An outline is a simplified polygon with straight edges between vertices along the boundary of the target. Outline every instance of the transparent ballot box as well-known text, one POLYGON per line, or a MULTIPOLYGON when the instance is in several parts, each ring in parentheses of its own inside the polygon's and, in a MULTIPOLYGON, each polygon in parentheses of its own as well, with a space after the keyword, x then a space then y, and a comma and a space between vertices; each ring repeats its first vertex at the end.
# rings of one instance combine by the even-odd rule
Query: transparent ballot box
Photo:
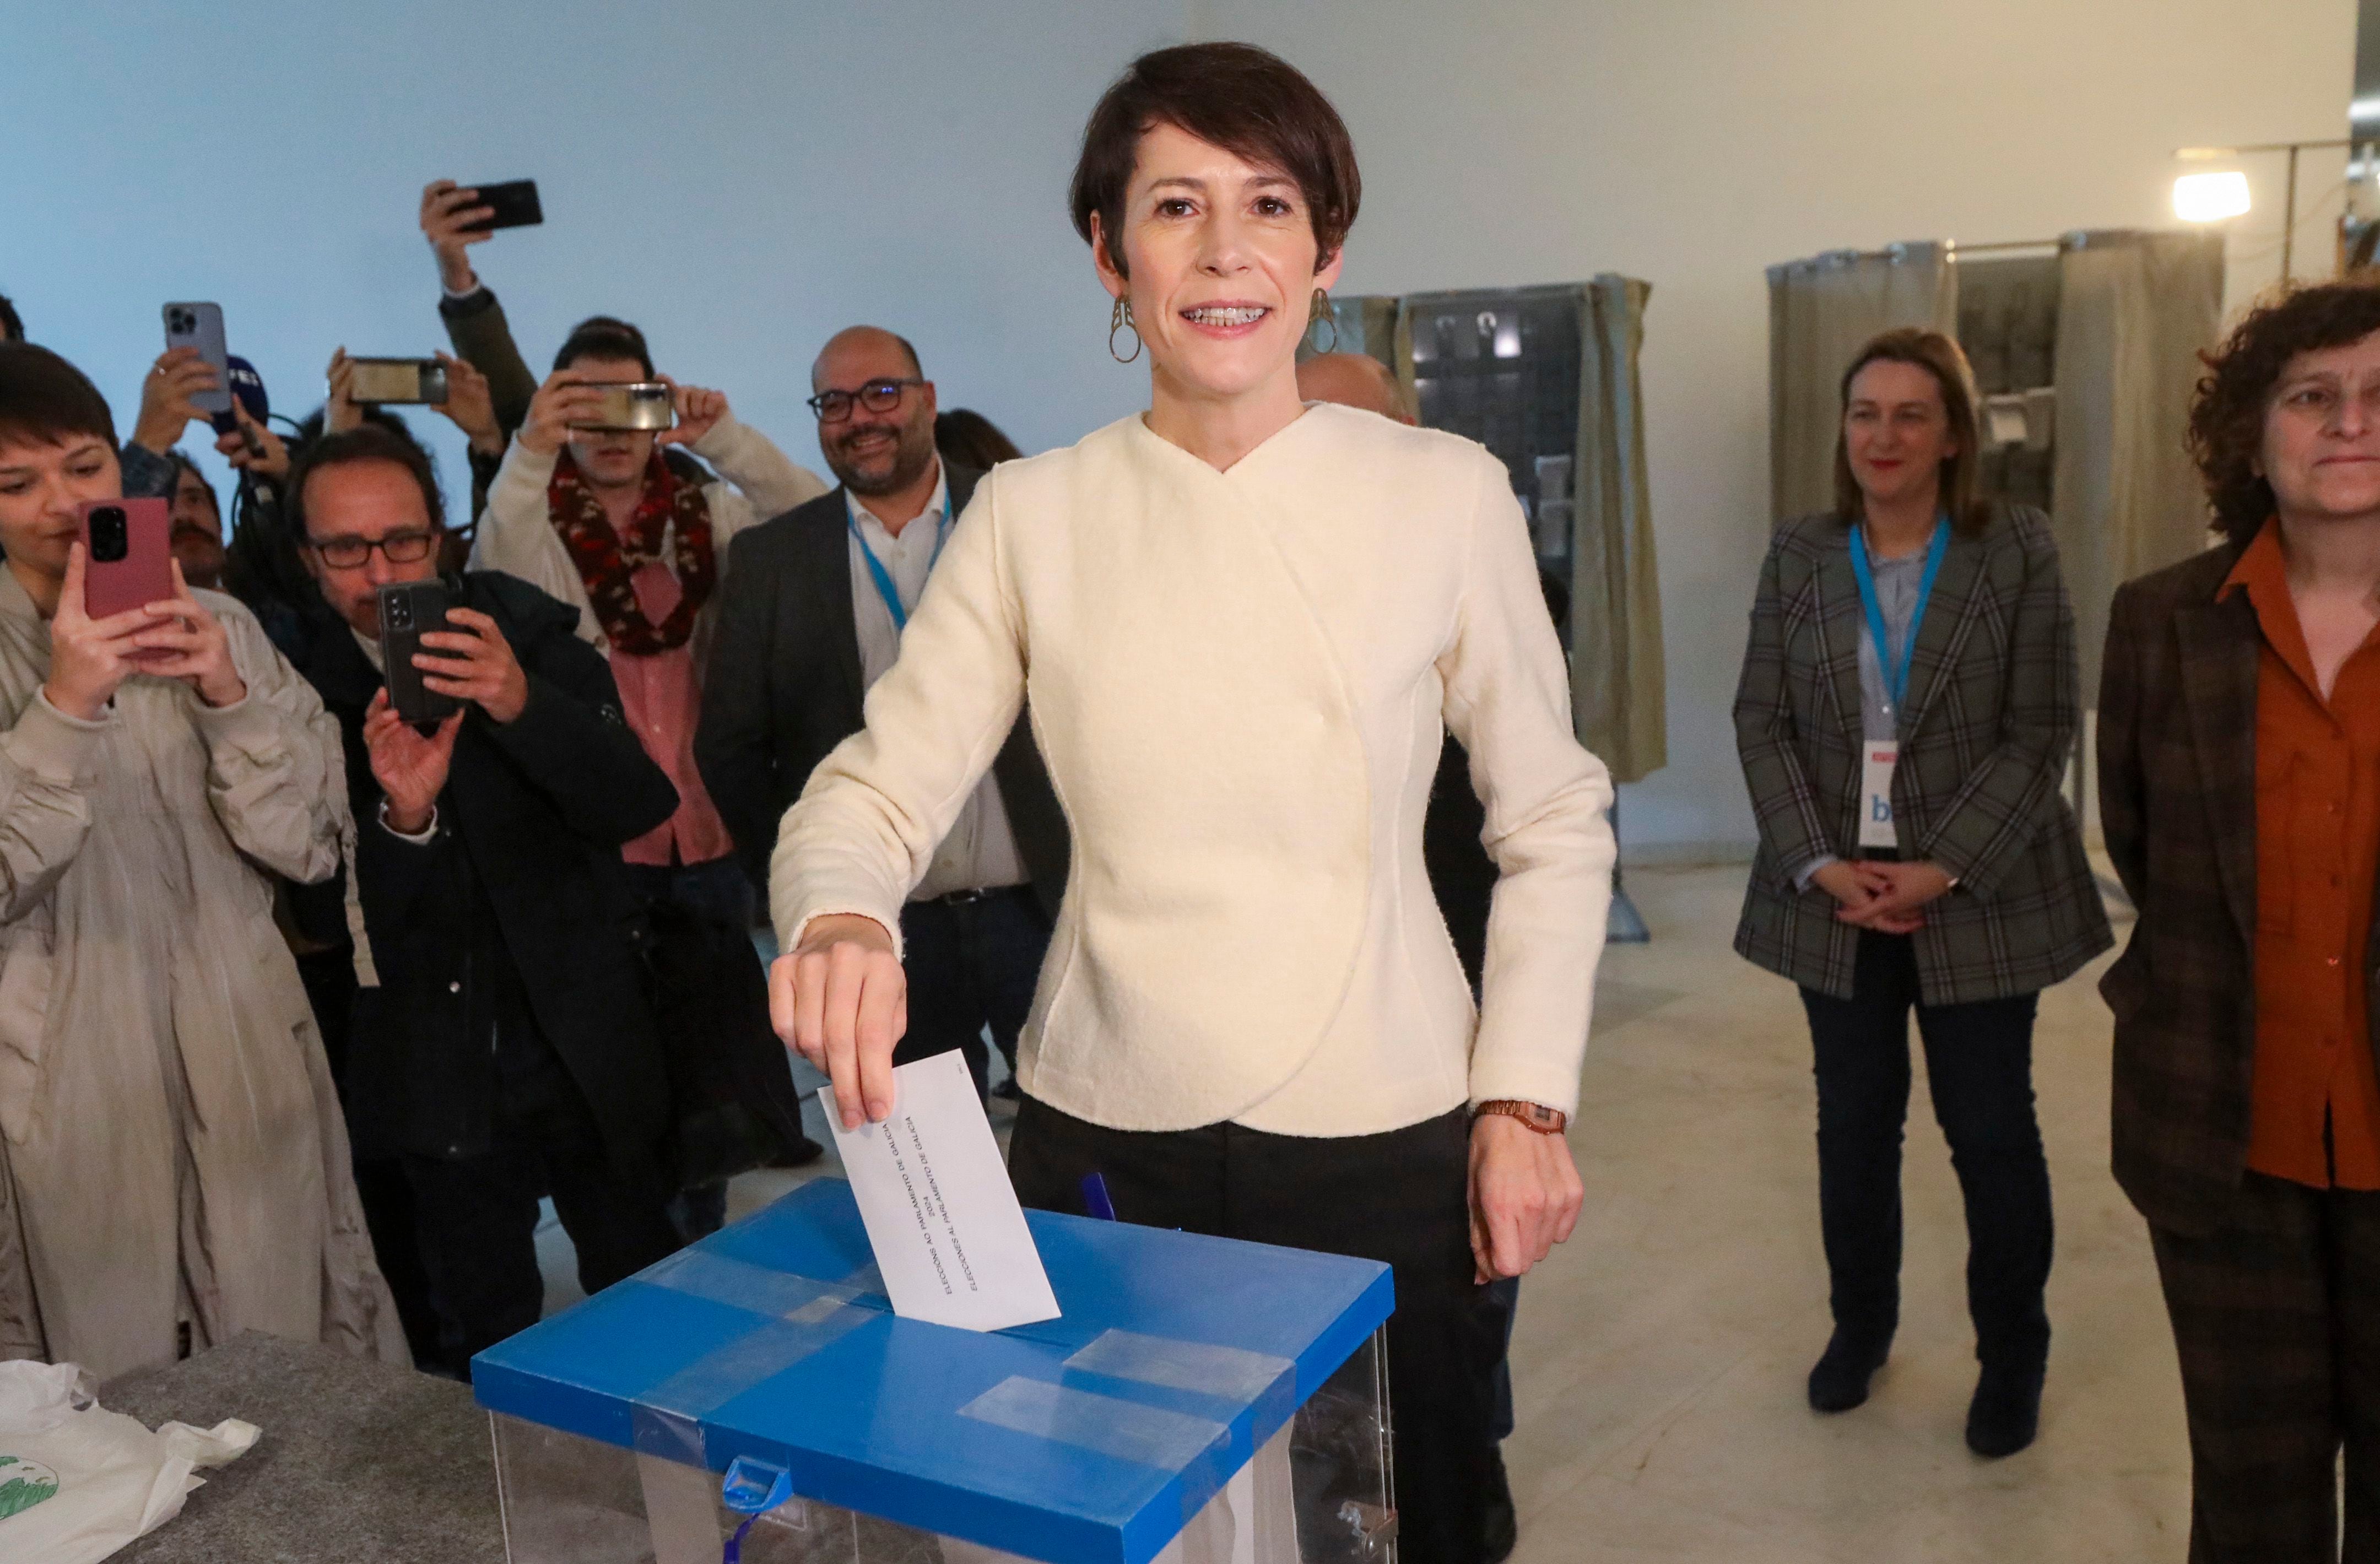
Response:
POLYGON ((1388 1268, 1371 1262, 1040 1212, 1026 1215, 1062 1311, 1059 1319, 980 1334, 893 1315, 847 1184, 819 1179, 742 1221, 475 1359, 475 1394, 491 1413, 507 1553, 514 1564, 986 1564, 1017 1558, 1062 1564, 1392 1564, 1396 1555, 1384 1353, 1378 1333, 1393 1303, 1388 1268))

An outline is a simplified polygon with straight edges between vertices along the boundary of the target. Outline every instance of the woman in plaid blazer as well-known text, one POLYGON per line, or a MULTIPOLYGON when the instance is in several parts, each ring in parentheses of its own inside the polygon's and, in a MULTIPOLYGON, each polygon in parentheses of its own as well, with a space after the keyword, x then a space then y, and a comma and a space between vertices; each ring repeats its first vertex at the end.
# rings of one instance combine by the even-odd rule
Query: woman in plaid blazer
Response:
POLYGON ((2076 825, 2059 789, 2079 721, 2072 622, 2046 520, 2037 511, 1983 505, 1973 493, 1977 436, 1972 374, 1957 345, 1938 333, 1899 330, 1866 344, 1844 374, 1835 509, 1782 527, 1765 561, 1733 717, 1761 839, 1736 940, 1739 953, 1800 985, 1815 1049, 1821 1212, 1835 1332, 1808 1380, 1812 1407, 1832 1412, 1860 1405, 1897 1329, 1900 1253, 1900 1155, 1910 1085, 1908 1013, 1916 1010, 1936 1109, 1963 1191, 1970 1238, 1969 1296, 1982 1368, 1965 1434, 1978 1454, 2005 1456, 2033 1440, 2050 1333, 2042 1298, 2053 1250, 2050 1190, 2031 1089, 2031 1040, 2037 991, 2069 976, 2113 942, 2076 825))

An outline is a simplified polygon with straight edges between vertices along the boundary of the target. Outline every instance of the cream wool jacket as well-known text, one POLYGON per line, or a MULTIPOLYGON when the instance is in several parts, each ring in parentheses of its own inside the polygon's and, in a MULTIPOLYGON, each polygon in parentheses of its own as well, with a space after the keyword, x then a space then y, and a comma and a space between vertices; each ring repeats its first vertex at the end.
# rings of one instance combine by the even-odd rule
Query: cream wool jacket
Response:
POLYGON ((1021 1087, 1061 1110, 1111 1128, 1165 1132, 1228 1121, 1271 1133, 1342 1137, 1402 1129, 1472 1101, 1513 1097, 1573 1109, 1615 861, 1609 771, 1572 739, 1566 674, 1518 506, 1502 466, 1475 443, 1334 406, 1316 406, 1224 473, 1127 418, 1063 451, 999 467, 978 489, 924 593, 895 666, 867 696, 867 727, 829 755, 784 820, 771 867, 771 909, 785 949, 820 915, 863 913, 897 935, 901 905, 1029 696, 1032 727, 1072 829, 1074 867, 1019 1052, 1021 1087), (1423 869, 1422 821, 1444 724, 1468 749, 1498 879, 1478 1014, 1423 869))
MULTIPOLYGON (((495 570, 518 576, 579 611, 578 636, 609 656, 612 649, 591 604, 579 571, 549 517, 548 490, 560 453, 539 455, 514 438, 490 487, 469 562, 472 568, 495 570)), ((789 460, 766 436, 738 421, 731 412, 688 449, 725 479, 703 486, 712 530, 716 571, 722 582, 728 566, 730 541, 742 531, 829 491, 822 479, 789 460)), ((698 670, 704 666, 719 594, 717 588, 698 616, 690 641, 698 670)), ((670 558, 671 542, 665 533, 662 556, 670 558)))

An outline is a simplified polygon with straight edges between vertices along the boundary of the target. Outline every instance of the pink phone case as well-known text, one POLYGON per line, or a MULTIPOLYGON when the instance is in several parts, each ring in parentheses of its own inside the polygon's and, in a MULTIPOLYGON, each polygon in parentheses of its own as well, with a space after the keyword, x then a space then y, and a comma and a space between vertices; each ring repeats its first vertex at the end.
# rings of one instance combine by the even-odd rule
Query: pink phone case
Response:
MULTIPOLYGON (((85 551, 85 614, 95 620, 172 598, 169 504, 162 497, 87 502, 79 507, 79 536, 85 551), (93 516, 112 510, 123 513, 124 521, 122 557, 103 560, 103 544, 113 553, 113 539, 103 537, 94 543, 93 516)), ((113 533, 112 524, 103 520, 100 530, 113 533)))

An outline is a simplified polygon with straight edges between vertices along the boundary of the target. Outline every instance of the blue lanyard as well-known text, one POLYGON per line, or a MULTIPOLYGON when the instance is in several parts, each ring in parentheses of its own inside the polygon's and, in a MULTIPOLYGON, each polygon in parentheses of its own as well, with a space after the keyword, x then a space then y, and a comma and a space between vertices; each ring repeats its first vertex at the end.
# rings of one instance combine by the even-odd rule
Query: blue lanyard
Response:
POLYGON ((1851 528, 1851 556, 1867 625, 1886 683, 1888 697, 1897 717, 1906 698, 1914 649, 1933 587, 1947 552, 1950 531, 1948 518, 1941 518, 1934 531, 1907 633, 1897 662, 1888 662, 1888 629, 1876 588, 1862 530, 1855 522, 1851 528))
MULTIPOLYGON (((905 632, 908 616, 888 571, 863 537, 847 502, 846 520, 850 534, 860 549, 874 586, 895 624, 896 635, 905 632)), ((942 511, 937 522, 937 539, 928 569, 929 575, 947 540, 952 524, 950 498, 946 491, 942 511)))

